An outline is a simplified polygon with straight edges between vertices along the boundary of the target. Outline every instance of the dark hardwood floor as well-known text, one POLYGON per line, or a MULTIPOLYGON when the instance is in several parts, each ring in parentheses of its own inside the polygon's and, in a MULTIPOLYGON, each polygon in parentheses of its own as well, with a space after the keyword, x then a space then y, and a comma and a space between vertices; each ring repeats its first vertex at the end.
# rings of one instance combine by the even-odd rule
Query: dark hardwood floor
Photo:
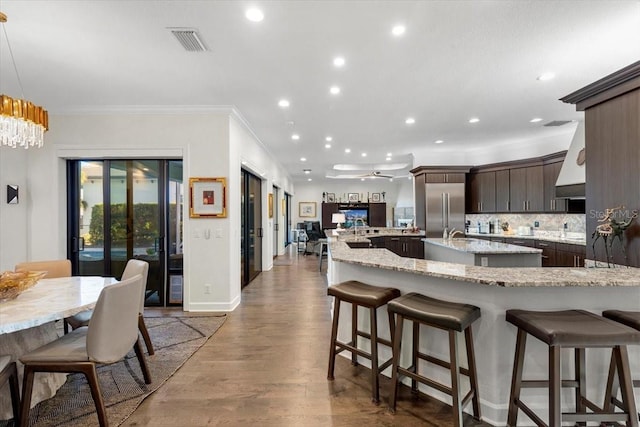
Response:
MULTIPOLYGON (((381 379, 381 403, 378 407, 370 402, 370 370, 361 366, 353 367, 345 357, 338 356, 334 381, 326 380, 331 323, 330 314, 331 301, 326 292, 326 276, 318 271, 318 258, 314 255, 294 255, 277 257, 280 264, 292 259, 292 265, 275 265, 271 271, 264 272, 242 291, 242 304, 230 314, 224 325, 166 384, 144 401, 124 425, 129 426, 202 426, 206 425, 241 426, 451 426, 451 408, 427 396, 413 397, 407 387, 402 386, 395 416, 387 412, 388 378, 381 379)), ((474 426, 487 425, 473 420, 469 415, 464 425, 474 426)))

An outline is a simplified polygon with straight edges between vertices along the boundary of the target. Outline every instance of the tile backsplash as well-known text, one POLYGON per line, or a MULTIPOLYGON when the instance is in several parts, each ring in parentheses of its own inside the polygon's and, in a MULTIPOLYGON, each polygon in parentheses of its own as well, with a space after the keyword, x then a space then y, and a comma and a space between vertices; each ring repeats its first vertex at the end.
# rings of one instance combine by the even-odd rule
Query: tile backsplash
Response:
POLYGON ((488 221, 492 221, 499 219, 502 224, 507 223, 512 230, 516 230, 520 227, 533 227, 534 232, 561 232, 566 222, 567 228, 563 231, 573 233, 586 233, 586 214, 534 214, 524 213, 522 214, 469 214, 465 215, 466 221, 470 221, 471 227, 479 222, 488 221), (539 226, 535 227, 537 221, 539 226))

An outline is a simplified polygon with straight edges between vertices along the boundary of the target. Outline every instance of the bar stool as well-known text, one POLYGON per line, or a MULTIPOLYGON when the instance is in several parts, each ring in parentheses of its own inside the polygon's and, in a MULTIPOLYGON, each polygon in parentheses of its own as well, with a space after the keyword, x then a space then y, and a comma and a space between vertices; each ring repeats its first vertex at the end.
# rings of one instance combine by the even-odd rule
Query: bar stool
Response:
MULTIPOLYGON (((355 281, 347 281, 328 287, 328 295, 335 296, 328 373, 328 380, 334 380, 335 356, 345 350, 351 352, 352 365, 357 366, 357 356, 363 357, 371 361, 372 401, 377 404, 379 403, 379 373, 391 365, 392 358, 380 365, 378 361, 378 344, 383 344, 391 347, 391 341, 378 337, 377 330, 377 309, 400 295, 400 291, 394 288, 378 287, 355 281), (347 343, 338 341, 337 337, 340 307, 341 300, 351 304, 352 308, 351 341, 347 343), (370 333, 358 329, 357 320, 357 311, 359 305, 370 310, 370 333), (358 336, 365 338, 370 340, 371 348, 370 354, 358 348, 357 341, 358 336)), ((389 314, 390 336, 393 341, 393 316, 389 314)))
POLYGON ((11 362, 11 357, 7 355, 3 356, 0 356, 0 390, 8 381, 14 419, 14 425, 20 425, 20 397, 16 364, 15 362, 11 362))
MULTIPOLYGON (((613 404, 622 410, 622 403, 617 399, 617 395, 619 387, 618 381, 615 381, 616 366, 615 359, 612 354, 610 366, 604 405, 604 409, 608 411, 613 411, 613 404)), ((640 331, 640 312, 613 310, 607 310, 602 313, 603 317, 616 321, 636 330, 640 331)), ((632 380, 632 385, 637 388, 640 387, 640 379, 632 380)), ((640 412, 638 415, 640 420, 640 412)))
POLYGON ((506 320, 518 328, 515 357, 510 395, 507 425, 515 427, 519 408, 538 425, 547 426, 520 398, 521 388, 549 388, 549 426, 558 427, 565 421, 579 423, 589 421, 603 422, 624 421, 630 426, 638 426, 635 405, 629 372, 627 345, 640 343, 640 333, 624 325, 583 310, 573 310, 544 312, 520 310, 506 310, 506 320), (586 398, 585 348, 612 348, 622 392, 622 400, 621 405, 624 413, 603 410, 586 398), (531 334, 549 346, 549 373, 548 380, 523 380, 523 366, 527 334, 531 334), (562 380, 560 356, 562 348, 575 348, 575 380, 562 380), (575 388, 576 410, 572 413, 561 413, 561 387, 575 388), (587 414, 587 409, 595 411, 587 414))
POLYGON ((471 324, 481 317, 481 309, 472 305, 451 302, 435 299, 416 293, 409 293, 388 303, 388 312, 397 315, 393 344, 393 366, 389 410, 394 414, 396 407, 396 400, 399 374, 410 377, 412 381, 412 391, 417 392, 417 381, 451 396, 455 426, 463 426, 462 409, 472 400, 474 418, 480 419, 481 415, 479 401, 478 386, 471 324), (419 352, 419 334, 420 324, 448 331, 450 360, 447 361, 419 352), (450 370, 451 376, 451 388, 445 385, 419 374, 418 369, 419 359, 441 366, 450 370), (413 342, 412 357, 412 366, 408 368, 399 367, 403 325, 404 320, 412 321, 413 328, 412 333, 413 342), (468 365, 467 369, 460 367, 457 339, 460 332, 464 332, 468 365), (460 373, 466 375, 470 382, 470 391, 462 398, 460 373))

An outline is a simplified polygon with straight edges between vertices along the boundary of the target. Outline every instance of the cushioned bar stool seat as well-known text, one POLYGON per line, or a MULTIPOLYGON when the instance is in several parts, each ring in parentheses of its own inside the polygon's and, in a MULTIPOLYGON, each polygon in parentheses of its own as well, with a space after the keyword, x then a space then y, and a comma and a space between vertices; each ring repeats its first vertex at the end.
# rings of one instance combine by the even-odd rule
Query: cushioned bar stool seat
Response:
MULTIPOLYGON (((400 290, 393 288, 372 286, 358 281, 347 281, 328 287, 328 295, 334 296, 335 300, 333 315, 332 332, 329 360, 328 379, 333 381, 334 377, 335 358, 337 354, 345 350, 351 352, 352 364, 358 365, 357 357, 361 356, 371 361, 372 389, 372 399, 373 403, 379 403, 379 373, 391 365, 392 358, 380 365, 378 359, 378 344, 383 344, 391 347, 391 341, 378 337, 377 328, 377 309, 400 295, 400 290), (352 304, 351 341, 347 343, 338 341, 337 336, 340 307, 342 301, 352 304), (357 323, 358 318, 357 313, 358 305, 370 310, 370 333, 359 330, 357 323), (362 337, 370 340, 371 353, 358 348, 358 337, 362 337)), ((390 335, 393 340, 393 317, 389 313, 390 335)))
POLYGON ((412 391, 418 392, 417 383, 419 382, 452 396, 452 406, 455 426, 463 426, 462 410, 471 400, 474 418, 480 419, 481 415, 479 402, 477 376, 473 344, 472 323, 481 317, 481 310, 476 306, 434 299, 417 293, 410 293, 391 301, 388 305, 388 312, 397 315, 393 344, 393 368, 389 408, 391 412, 395 412, 399 375, 403 375, 412 379, 412 391), (420 324, 446 330, 448 334, 450 360, 446 361, 419 351, 420 324), (448 369, 451 375, 451 387, 447 386, 417 373, 419 360, 423 360, 448 369), (412 366, 405 368, 399 367, 403 325, 405 319, 413 322, 412 366), (467 369, 460 367, 460 361, 458 355, 458 334, 464 332, 468 365, 467 369), (468 376, 470 384, 470 391, 463 397, 461 391, 461 381, 460 374, 468 376))
POLYGON ((515 427, 519 408, 538 425, 547 426, 520 398, 521 388, 549 388, 549 426, 561 426, 562 422, 583 423, 588 421, 601 422, 626 422, 628 426, 638 426, 635 405, 629 372, 627 345, 640 343, 640 333, 624 325, 583 310, 552 311, 548 312, 517 310, 507 310, 505 319, 518 328, 507 425, 515 427), (611 347, 622 391, 622 413, 604 410, 586 398, 586 359, 585 348, 611 347), (527 334, 532 335, 549 346, 549 373, 548 380, 523 380, 523 366, 527 334), (575 380, 562 380, 560 355, 562 348, 575 348, 575 380), (561 413, 561 387, 575 388, 575 413, 561 413))
MULTIPOLYGON (((616 380, 616 367, 615 358, 612 357, 610 365, 607 387, 607 391, 605 395, 605 402, 604 406, 605 410, 612 410, 614 405, 620 408, 622 404, 617 398, 619 386, 618 382, 616 380)), ((603 312, 603 317, 616 321, 636 330, 640 331, 640 312, 634 311, 608 310, 603 312)), ((640 387, 640 379, 632 380, 633 387, 640 387)), ((640 420, 640 412, 638 415, 640 420)))

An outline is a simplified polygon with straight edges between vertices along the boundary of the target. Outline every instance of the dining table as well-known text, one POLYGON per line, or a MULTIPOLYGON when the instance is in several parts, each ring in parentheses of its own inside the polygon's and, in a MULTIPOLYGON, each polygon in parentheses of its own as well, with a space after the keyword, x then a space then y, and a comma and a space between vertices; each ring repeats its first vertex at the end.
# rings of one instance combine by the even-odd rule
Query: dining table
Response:
MULTIPOLYGON (((63 330, 55 322, 94 307, 101 292, 104 287, 117 282, 116 278, 88 276, 72 276, 66 277, 41 279, 35 285, 21 293, 16 299, 0 302, 0 353, 10 355, 17 364, 20 383, 22 382, 23 367, 19 360, 20 356, 59 338, 63 330)), ((38 403, 53 396, 65 382, 67 374, 62 373, 39 373, 35 378, 32 401, 32 407, 38 403)), ((8 419, 13 417, 10 400, 2 398, 0 402, 0 419, 8 419)))

